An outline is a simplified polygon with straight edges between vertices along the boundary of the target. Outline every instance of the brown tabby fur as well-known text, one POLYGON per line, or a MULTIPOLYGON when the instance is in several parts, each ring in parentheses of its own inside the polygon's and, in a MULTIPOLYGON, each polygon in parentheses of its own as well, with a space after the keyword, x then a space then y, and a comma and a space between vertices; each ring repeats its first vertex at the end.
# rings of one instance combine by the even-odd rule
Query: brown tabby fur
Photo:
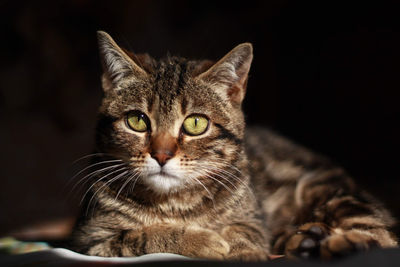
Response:
POLYGON ((118 47, 108 34, 99 31, 100 51, 104 68, 103 87, 105 94, 100 111, 97 132, 97 148, 100 156, 93 162, 101 168, 110 155, 119 164, 95 175, 86 199, 86 207, 72 234, 73 249, 82 253, 101 256, 136 256, 150 253, 167 252, 200 258, 249 260, 266 260, 270 254, 284 254, 290 257, 318 257, 327 259, 348 254, 357 250, 366 250, 374 246, 387 247, 397 246, 396 240, 388 230, 394 222, 388 212, 365 192, 359 190, 345 171, 319 156, 265 129, 259 128, 245 128, 244 117, 241 108, 252 58, 252 46, 247 43, 238 46, 215 64, 208 61, 190 61, 180 58, 168 57, 157 62, 147 55, 135 55, 118 47), (176 172, 184 184, 168 187, 161 178, 156 182, 149 181, 145 166, 154 153, 161 153, 167 163, 174 160, 181 171, 176 172), (209 118, 209 128, 204 134, 194 137, 184 133, 181 126, 184 119, 191 114, 203 114, 209 118), (144 133, 133 132, 126 126, 126 114, 133 110, 139 110, 148 116, 150 128, 144 133))

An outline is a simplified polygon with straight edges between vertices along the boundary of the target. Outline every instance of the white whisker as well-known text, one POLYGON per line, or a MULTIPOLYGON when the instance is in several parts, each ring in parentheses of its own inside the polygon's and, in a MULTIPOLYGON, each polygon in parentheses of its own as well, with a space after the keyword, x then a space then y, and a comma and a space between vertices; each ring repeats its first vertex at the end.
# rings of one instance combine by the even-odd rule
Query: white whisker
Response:
POLYGON ((191 176, 189 176, 189 179, 193 179, 194 180, 202 186, 208 194, 210 199, 211 200, 213 204, 214 210, 216 210, 214 198, 211 192, 207 188, 200 180, 195 177, 191 176))
POLYGON ((118 164, 106 167, 98 170, 94 170, 94 171, 88 174, 82 178, 73 186, 71 190, 73 191, 75 188, 77 186, 84 180, 86 179, 87 181, 83 184, 87 183, 88 180, 90 180, 90 178, 96 175, 109 170, 112 169, 117 168, 126 164, 127 163, 120 163, 122 164, 118 164))
POLYGON ((104 153, 91 153, 93 154, 89 154, 81 157, 72 162, 71 166, 72 165, 73 165, 84 159, 91 158, 89 157, 103 156, 107 156, 112 157, 112 155, 104 153))
POLYGON ((137 172, 133 174, 127 179, 126 180, 117 193, 115 199, 113 200, 117 200, 119 195, 127 184, 134 179, 135 179, 135 178, 138 174, 137 172))
MULTIPOLYGON (((219 167, 215 165, 217 164, 213 165, 206 164, 202 166, 210 170, 214 170, 218 172, 221 172, 231 178, 238 182, 244 186, 245 186, 248 191, 253 199, 253 200, 257 202, 257 199, 253 191, 250 187, 250 186, 237 176, 230 172, 222 168, 219 168, 219 167)), ((224 165, 221 166, 225 167, 229 167, 230 166, 224 165)), ((220 174, 219 178, 220 177, 222 178, 220 174)), ((231 165, 231 167, 235 167, 233 166, 231 165)), ((230 183, 232 183, 229 179, 230 183)), ((225 176, 224 178, 227 179, 225 176)), ((215 162, 215 163, 219 164, 216 162, 215 162)), ((238 172, 240 172, 239 169, 238 172)))
MULTIPOLYGON (((86 215, 88 214, 88 210, 92 201, 96 195, 97 194, 102 190, 105 190, 107 186, 111 185, 111 183, 112 183, 123 177, 125 174, 129 173, 129 170, 127 170, 119 174, 115 177, 106 182, 97 190, 95 192, 92 196, 88 203, 87 208, 86 215)), ((93 213, 95 208, 97 201, 96 202, 93 206, 93 213)))
POLYGON ((136 184, 136 183, 140 177, 140 173, 138 173, 138 175, 133 183, 133 186, 132 184, 129 191, 132 193, 136 184))
MULTIPOLYGON (((122 167, 117 170, 115 170, 110 173, 106 174, 106 175, 101 177, 89 187, 83 196, 81 201, 80 203, 81 205, 83 201, 86 197, 86 196, 96 184, 102 180, 103 180, 113 174, 118 172, 123 171, 127 169, 126 167, 122 167)), ((114 179, 113 177, 111 180, 114 179)))
POLYGON ((86 167, 80 171, 71 178, 66 185, 67 186, 77 177, 85 171, 96 166, 103 164, 119 162, 122 162, 122 160, 117 159, 115 160, 110 160, 97 162, 86 167))

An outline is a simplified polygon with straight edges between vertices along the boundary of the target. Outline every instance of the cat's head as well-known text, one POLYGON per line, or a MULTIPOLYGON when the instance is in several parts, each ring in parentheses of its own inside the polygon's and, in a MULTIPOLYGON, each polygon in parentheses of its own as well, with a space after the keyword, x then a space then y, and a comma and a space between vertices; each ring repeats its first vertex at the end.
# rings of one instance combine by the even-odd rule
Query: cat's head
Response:
POLYGON ((124 179, 136 180, 150 189, 161 194, 178 191, 183 188, 199 186, 206 187, 213 185, 217 187, 221 184, 229 184, 227 180, 234 180, 236 164, 242 153, 242 142, 244 134, 244 117, 240 106, 245 94, 247 79, 252 59, 252 46, 247 42, 236 47, 216 63, 208 61, 190 61, 180 58, 170 57, 157 61, 146 55, 135 55, 120 48, 106 32, 98 32, 100 51, 104 72, 102 79, 104 94, 97 129, 97 145, 99 152, 111 154, 129 164, 130 176, 124 179))

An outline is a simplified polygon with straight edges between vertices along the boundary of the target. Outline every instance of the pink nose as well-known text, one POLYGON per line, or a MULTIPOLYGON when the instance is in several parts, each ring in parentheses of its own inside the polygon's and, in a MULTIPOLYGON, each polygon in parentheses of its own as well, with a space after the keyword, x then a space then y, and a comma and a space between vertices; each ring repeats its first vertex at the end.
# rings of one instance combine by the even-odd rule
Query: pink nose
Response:
POLYGON ((160 166, 164 166, 168 160, 172 158, 175 154, 177 151, 177 143, 175 138, 173 137, 168 133, 165 132, 163 133, 156 134, 151 138, 150 143, 150 155, 158 162, 160 166))
POLYGON ((160 166, 164 166, 168 160, 172 158, 173 157, 173 153, 170 151, 156 151, 155 153, 151 153, 151 157, 153 157, 158 162, 160 166))

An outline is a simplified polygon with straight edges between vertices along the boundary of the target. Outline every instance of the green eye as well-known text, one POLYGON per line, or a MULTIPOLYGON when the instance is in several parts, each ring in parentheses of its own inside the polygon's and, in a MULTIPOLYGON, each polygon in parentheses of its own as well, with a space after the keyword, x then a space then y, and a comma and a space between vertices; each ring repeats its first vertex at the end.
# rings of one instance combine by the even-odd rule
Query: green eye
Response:
POLYGON ((130 112, 127 117, 127 123, 130 128, 135 131, 139 132, 143 132, 147 130, 148 128, 148 123, 147 125, 148 120, 146 115, 138 111, 132 111, 134 112, 130 112))
POLYGON ((201 115, 192 115, 185 119, 183 123, 183 127, 186 133, 190 135, 198 135, 202 134, 206 131, 208 126, 208 122, 209 122, 207 118, 201 115))

